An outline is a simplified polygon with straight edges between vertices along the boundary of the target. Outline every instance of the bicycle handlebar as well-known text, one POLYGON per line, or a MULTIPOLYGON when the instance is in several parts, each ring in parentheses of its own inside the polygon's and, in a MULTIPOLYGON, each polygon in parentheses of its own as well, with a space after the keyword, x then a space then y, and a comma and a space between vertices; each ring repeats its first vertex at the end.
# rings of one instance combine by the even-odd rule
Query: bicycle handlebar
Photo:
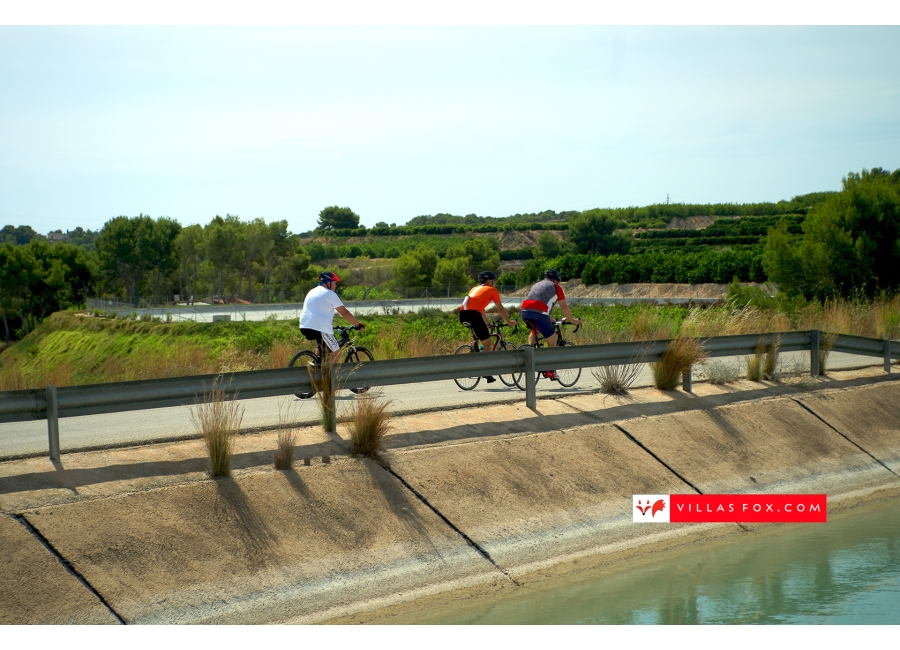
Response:
POLYGON ((573 326, 577 329, 573 330, 573 334, 578 332, 581 326, 581 323, 576 324, 567 321, 566 318, 562 318, 561 320, 553 322, 555 326, 573 326))

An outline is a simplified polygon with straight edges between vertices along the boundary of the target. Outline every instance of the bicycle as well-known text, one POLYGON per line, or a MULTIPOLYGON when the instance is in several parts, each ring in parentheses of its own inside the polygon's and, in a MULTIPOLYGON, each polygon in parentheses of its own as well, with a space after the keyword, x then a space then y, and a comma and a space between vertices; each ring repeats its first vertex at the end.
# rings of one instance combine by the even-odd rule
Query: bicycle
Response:
MULTIPOLYGON (((571 368, 556 371, 557 379, 561 386, 568 388, 574 386, 580 377, 582 368, 571 368)), ((575 344, 569 341, 564 340, 562 329, 563 326, 575 326, 574 335, 580 328, 580 324, 576 325, 568 322, 564 318, 553 323, 557 337, 557 347, 574 346, 575 344)), ((545 339, 536 328, 531 321, 526 321, 535 338, 534 348, 545 347, 545 339)), ((519 381, 516 382, 517 387, 524 391, 526 387, 524 379, 524 373, 520 373, 518 376, 519 381)), ((536 373, 536 383, 542 376, 546 376, 544 371, 540 371, 536 373)), ((525 343, 516 349, 521 349, 532 344, 525 343)))
MULTIPOLYGON (((374 361, 374 355, 367 347, 354 345, 350 338, 350 332, 361 328, 354 326, 349 327, 339 326, 333 326, 339 336, 338 342, 340 349, 347 349, 347 353, 344 359, 344 363, 358 363, 368 361, 374 361)), ((288 365, 289 368, 296 367, 320 366, 323 357, 322 342, 317 342, 316 351, 302 350, 296 353, 291 359, 288 365)), ((298 391, 294 395, 301 399, 307 399, 314 396, 314 392, 307 393, 298 391)), ((362 394, 369 390, 369 387, 357 387, 348 389, 355 394, 362 394)))
MULTIPOLYGON (((491 323, 488 327, 493 343, 490 351, 503 350, 516 350, 516 345, 505 342, 501 330, 504 327, 510 327, 505 323, 491 323)), ((465 344, 456 349, 455 354, 464 354, 480 352, 482 350, 480 342, 475 332, 469 323, 464 323, 465 326, 471 330, 473 341, 471 344, 465 344)), ((455 383, 463 390, 473 390, 481 380, 481 376, 469 378, 454 379, 455 383)), ((503 384, 509 387, 513 387, 518 385, 515 375, 499 375, 500 379, 503 384)))

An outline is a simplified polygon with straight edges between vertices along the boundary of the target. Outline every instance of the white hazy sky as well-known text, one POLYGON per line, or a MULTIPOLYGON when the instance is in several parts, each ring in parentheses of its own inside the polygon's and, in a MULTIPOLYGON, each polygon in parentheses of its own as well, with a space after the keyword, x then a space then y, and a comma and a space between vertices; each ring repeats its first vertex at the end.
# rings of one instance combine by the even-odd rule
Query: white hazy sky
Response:
POLYGON ((337 26, 103 27, 0 26, 0 224, 27 224, 42 232, 79 226, 96 230, 115 215, 172 216, 182 224, 207 223, 215 214, 287 220, 295 233, 313 228, 320 209, 328 205, 351 206, 369 227, 380 221, 403 223, 415 216, 440 212, 502 216, 522 212, 642 205, 658 202, 729 202, 774 201, 813 191, 838 189, 845 173, 873 167, 900 168, 900 28, 896 27, 337 26))

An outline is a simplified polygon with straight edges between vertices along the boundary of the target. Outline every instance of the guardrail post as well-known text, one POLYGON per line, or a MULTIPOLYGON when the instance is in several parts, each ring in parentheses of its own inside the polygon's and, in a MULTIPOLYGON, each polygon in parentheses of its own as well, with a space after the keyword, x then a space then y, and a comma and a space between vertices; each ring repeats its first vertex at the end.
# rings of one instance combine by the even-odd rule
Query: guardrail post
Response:
POLYGON ((523 348, 525 357, 526 406, 532 410, 536 410, 536 374, 534 356, 535 352, 535 348, 529 345, 523 348))
POLYGON ((820 373, 819 368, 820 342, 820 334, 819 330, 810 330, 810 373, 812 377, 818 377, 820 373))
POLYGON ((48 427, 49 451, 49 456, 52 461, 60 462, 59 426, 58 421, 58 408, 57 387, 49 384, 46 388, 46 412, 48 427))
POLYGON ((884 347, 884 371, 889 374, 891 373, 891 366, 892 362, 891 353, 891 339, 885 339, 883 343, 884 347))
POLYGON ((328 407, 330 410, 331 416, 330 420, 331 424, 331 429, 330 433, 336 433, 337 425, 336 399, 338 371, 337 370, 338 366, 334 363, 327 363, 322 365, 322 369, 326 369, 330 374, 330 378, 328 384, 331 388, 325 396, 328 400, 328 407))
POLYGON ((683 389, 685 392, 692 393, 692 366, 689 366, 683 374, 682 379, 683 389))

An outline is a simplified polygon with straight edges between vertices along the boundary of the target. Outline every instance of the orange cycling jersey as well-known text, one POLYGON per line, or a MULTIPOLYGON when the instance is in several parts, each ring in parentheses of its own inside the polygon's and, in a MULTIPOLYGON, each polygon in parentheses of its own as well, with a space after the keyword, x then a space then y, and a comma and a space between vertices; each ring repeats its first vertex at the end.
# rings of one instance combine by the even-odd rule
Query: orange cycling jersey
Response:
POLYGON ((484 285, 480 285, 471 289, 467 296, 464 300, 461 309, 464 310, 475 310, 483 313, 485 309, 492 301, 500 305, 500 296, 498 292, 495 288, 484 285))

